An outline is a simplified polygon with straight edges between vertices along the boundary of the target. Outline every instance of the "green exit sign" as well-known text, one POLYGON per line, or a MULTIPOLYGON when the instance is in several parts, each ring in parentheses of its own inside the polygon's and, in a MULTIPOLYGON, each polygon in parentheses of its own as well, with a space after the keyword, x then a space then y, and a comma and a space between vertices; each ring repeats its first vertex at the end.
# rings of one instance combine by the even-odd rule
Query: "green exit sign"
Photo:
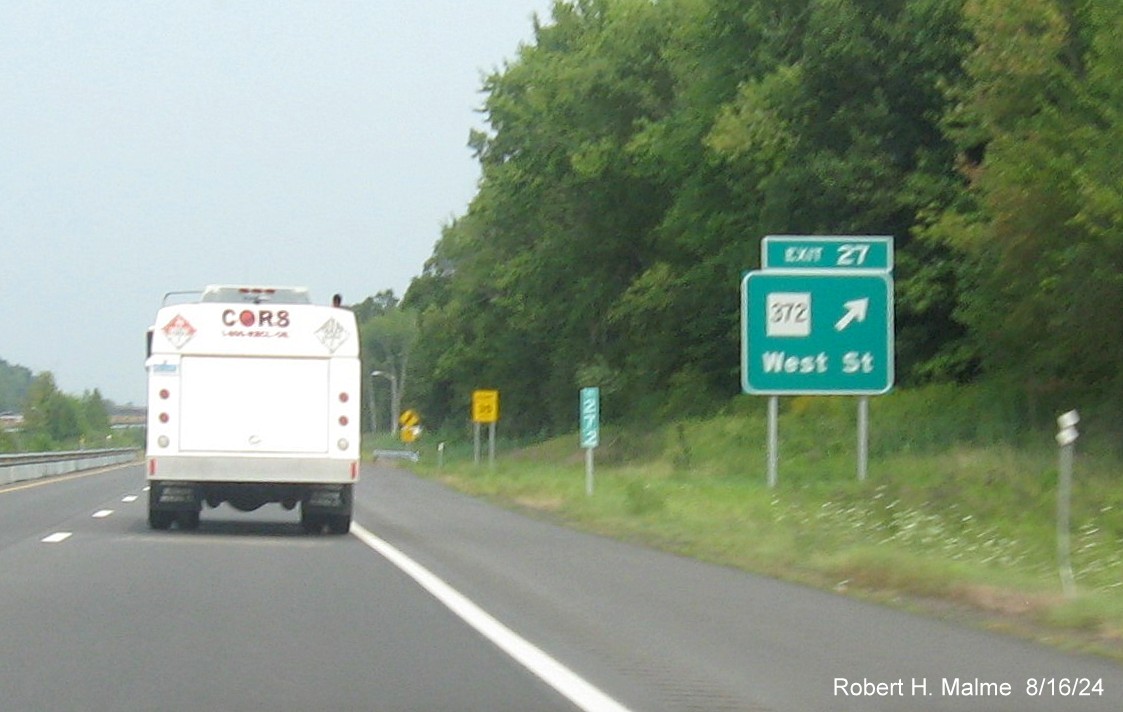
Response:
POLYGON ((885 271, 842 271, 769 269, 747 273, 742 282, 742 386, 745 393, 768 395, 874 395, 889 392, 894 381, 893 326, 893 288, 891 276, 885 271))
POLYGON ((893 238, 886 236, 783 236, 772 235, 762 238, 761 263, 763 269, 870 270, 888 272, 893 270, 893 238))

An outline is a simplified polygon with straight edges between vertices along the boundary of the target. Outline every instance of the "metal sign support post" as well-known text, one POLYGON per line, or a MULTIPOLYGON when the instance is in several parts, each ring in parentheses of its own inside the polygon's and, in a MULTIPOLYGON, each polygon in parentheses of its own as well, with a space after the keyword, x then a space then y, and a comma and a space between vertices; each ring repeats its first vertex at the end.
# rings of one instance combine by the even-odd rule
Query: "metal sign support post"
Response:
POLYGON ((1055 438, 1060 446, 1059 457, 1059 474, 1057 504, 1057 543, 1059 574, 1064 595, 1069 599, 1075 595, 1075 584, 1071 561, 1070 540, 1070 518, 1072 481, 1075 441, 1079 434, 1075 426, 1079 421, 1079 415, 1074 409, 1058 417, 1057 422, 1060 429, 1055 438))
POLYGON ((775 488, 777 484, 778 473, 778 396, 774 395, 769 397, 768 406, 768 470, 767 475, 769 488, 775 488))
POLYGON ((473 423, 474 429, 474 464, 479 467, 481 455, 481 425, 478 421, 473 423))
POLYGON ((858 407, 857 474, 859 481, 865 481, 868 470, 869 421, 869 400, 867 396, 860 396, 858 402, 858 407))
POLYGON ((586 455, 585 459, 586 463, 586 496, 592 496, 594 489, 594 448, 586 448, 586 455))
POLYGON ((495 421, 489 422, 489 467, 494 468, 495 463, 496 443, 496 425, 495 421))

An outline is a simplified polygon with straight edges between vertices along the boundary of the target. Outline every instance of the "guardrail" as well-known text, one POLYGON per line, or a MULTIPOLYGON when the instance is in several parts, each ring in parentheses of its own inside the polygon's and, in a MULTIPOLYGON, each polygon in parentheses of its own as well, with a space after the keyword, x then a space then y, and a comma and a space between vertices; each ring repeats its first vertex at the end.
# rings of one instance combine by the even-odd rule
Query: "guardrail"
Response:
POLYGON ((58 475, 138 460, 141 452, 140 448, 120 448, 91 450, 10 454, 0 455, 0 485, 58 475))
POLYGON ((391 460, 397 459, 402 460, 409 460, 413 462, 418 462, 420 457, 419 453, 413 451, 397 450, 374 450, 373 455, 376 460, 382 459, 391 460))

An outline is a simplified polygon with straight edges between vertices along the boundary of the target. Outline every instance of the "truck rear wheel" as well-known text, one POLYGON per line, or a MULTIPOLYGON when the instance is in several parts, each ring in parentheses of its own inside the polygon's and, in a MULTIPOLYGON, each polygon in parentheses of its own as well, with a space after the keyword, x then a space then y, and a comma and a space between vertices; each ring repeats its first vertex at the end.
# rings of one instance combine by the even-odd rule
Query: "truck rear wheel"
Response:
POLYGON ((301 524, 305 533, 312 534, 319 534, 322 530, 325 523, 323 515, 308 513, 303 506, 301 512, 301 524))
POLYGON ((175 512, 163 510, 158 510, 150 508, 148 515, 148 520, 150 528, 157 530, 165 530, 169 529, 175 517, 175 512))
POLYGON ((198 528, 200 523, 200 511, 182 511, 177 513, 176 520, 180 529, 187 530, 194 530, 198 528))
POLYGON ((344 535, 349 533, 351 522, 351 517, 348 513, 341 515, 329 515, 327 518, 328 529, 331 534, 338 535, 344 535))

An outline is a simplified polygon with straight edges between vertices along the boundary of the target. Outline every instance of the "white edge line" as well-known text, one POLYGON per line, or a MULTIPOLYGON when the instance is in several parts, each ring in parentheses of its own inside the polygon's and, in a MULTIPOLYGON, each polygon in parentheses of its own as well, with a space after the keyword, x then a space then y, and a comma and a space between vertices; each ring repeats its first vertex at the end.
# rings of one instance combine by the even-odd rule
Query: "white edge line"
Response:
POLYGON ((631 712, 619 703, 540 649, 520 636, 428 570, 391 545, 356 523, 352 523, 351 533, 402 571, 470 626, 551 687, 586 712, 631 712))

